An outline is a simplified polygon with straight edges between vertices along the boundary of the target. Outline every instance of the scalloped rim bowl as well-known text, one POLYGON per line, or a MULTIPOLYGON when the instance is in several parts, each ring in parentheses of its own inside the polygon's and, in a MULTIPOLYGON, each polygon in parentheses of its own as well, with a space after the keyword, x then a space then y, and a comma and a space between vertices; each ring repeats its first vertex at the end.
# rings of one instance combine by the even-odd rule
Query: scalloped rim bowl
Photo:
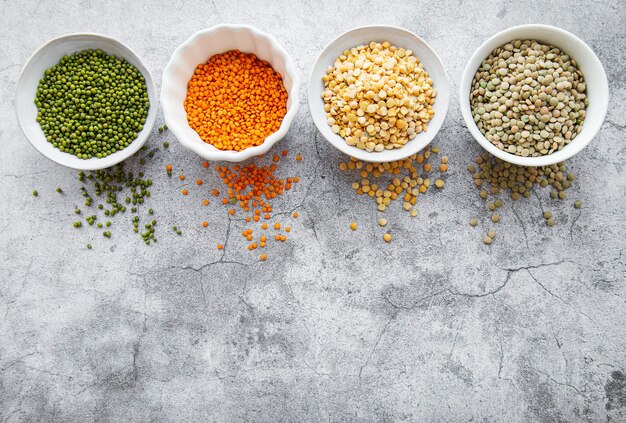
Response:
POLYGON ((463 117, 468 128, 475 139, 483 148, 493 155, 505 161, 522 166, 544 166, 558 163, 570 158, 579 152, 591 142, 602 126, 608 107, 609 93, 608 82, 603 66, 591 48, 576 36, 562 29, 553 26, 532 24, 513 27, 497 33, 485 41, 473 54, 464 70, 460 86, 460 104, 463 117), (493 50, 515 39, 533 39, 554 45, 566 53, 576 61, 585 79, 589 104, 582 131, 563 149, 548 155, 537 157, 523 157, 512 154, 499 149, 486 139, 475 124, 471 111, 470 98, 471 85, 476 72, 483 60, 489 56, 493 50))
POLYGON ((247 25, 219 25, 197 32, 188 39, 175 50, 163 73, 161 95, 161 103, 166 124, 182 145, 207 160, 237 162, 267 153, 276 143, 286 135, 291 124, 297 113, 299 105, 299 78, 295 67, 290 56, 272 36, 247 25), (236 49, 256 55, 259 59, 267 61, 282 77, 283 83, 288 94, 287 112, 278 130, 267 137, 261 145, 247 148, 241 151, 223 151, 206 142, 189 126, 184 105, 188 84, 198 64, 206 63, 213 55, 236 49))
POLYGON ((49 159, 64 166, 79 170, 96 170, 110 167, 128 158, 140 149, 147 139, 155 123, 158 109, 158 101, 156 87, 149 72, 137 54, 127 46, 118 40, 104 35, 93 33, 72 33, 55 38, 42 45, 32 54, 23 67, 17 82, 14 104, 18 121, 23 133, 36 150, 49 159), (58 63, 64 55, 88 49, 100 49, 108 53, 125 59, 139 70, 144 77, 148 93, 150 104, 147 118, 142 130, 137 137, 128 147, 103 158, 80 159, 73 155, 59 150, 46 140, 44 133, 36 119, 38 114, 38 110, 34 102, 39 82, 47 69, 58 63))
POLYGON ((408 30, 393 26, 376 25, 356 28, 341 34, 329 44, 320 54, 312 70, 309 83, 308 98, 310 112, 314 122, 319 131, 328 142, 343 153, 360 160, 371 162, 386 162, 400 160, 410 156, 420 151, 430 143, 443 125, 449 106, 451 86, 445 68, 440 58, 432 48, 421 38, 408 30), (428 129, 418 135, 401 148, 379 152, 369 152, 347 144, 340 135, 333 133, 327 122, 324 102, 321 96, 324 89, 322 78, 326 71, 344 51, 363 44, 368 44, 373 41, 379 42, 388 41, 393 45, 400 48, 411 49, 423 65, 433 82, 433 86, 438 92, 433 108, 435 112, 434 117, 428 123, 428 129))

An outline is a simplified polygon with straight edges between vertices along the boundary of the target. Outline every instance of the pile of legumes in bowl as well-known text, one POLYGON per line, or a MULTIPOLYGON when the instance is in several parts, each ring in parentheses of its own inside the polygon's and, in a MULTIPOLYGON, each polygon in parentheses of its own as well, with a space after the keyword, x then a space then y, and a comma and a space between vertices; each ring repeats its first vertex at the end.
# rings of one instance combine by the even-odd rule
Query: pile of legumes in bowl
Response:
POLYGON ((107 168, 124 160, 139 150, 146 140, 155 122, 157 110, 156 88, 147 69, 135 53, 119 41, 99 34, 70 34, 53 39, 38 49, 27 61, 18 80, 15 103, 18 120, 26 137, 39 152, 53 161, 72 168, 83 170, 93 170, 107 168))
POLYGON ((580 151, 591 141, 602 125, 608 105, 608 84, 602 65, 591 49, 582 41, 567 31, 546 25, 525 25, 507 29, 493 36, 480 46, 468 63, 464 72, 460 89, 461 108, 465 122, 475 139, 489 152, 500 159, 522 166, 543 166, 562 162, 580 151))
POLYGON ((317 128, 327 141, 342 152, 357 159, 372 162, 390 162, 410 157, 423 149, 431 142, 443 123, 448 109, 450 89, 446 72, 440 59, 431 47, 415 34, 400 28, 389 26, 371 26, 358 28, 342 34, 328 45, 319 56, 314 66, 309 83, 309 108, 317 128))
POLYGON ((161 102, 166 123, 181 144, 207 160, 220 160, 237 162, 267 153, 286 134, 299 106, 299 78, 291 58, 272 36, 247 25, 219 25, 209 29, 197 32, 176 49, 164 71, 161 95, 161 102))

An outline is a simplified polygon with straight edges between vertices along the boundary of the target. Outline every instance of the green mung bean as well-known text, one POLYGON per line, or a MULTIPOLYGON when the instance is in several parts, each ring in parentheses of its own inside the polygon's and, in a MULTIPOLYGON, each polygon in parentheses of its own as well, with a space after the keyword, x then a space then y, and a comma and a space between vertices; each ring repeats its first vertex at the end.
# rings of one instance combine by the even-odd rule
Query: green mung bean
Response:
MULTIPOLYGON (((125 60, 106 53, 100 50, 86 50, 64 57, 55 65, 45 71, 38 88, 35 100, 38 111, 37 119, 48 141, 59 150, 76 156, 82 159, 101 158, 122 150, 132 143, 143 128, 150 107, 145 79, 139 70, 125 60)), ((80 173, 79 180, 84 181, 84 174, 80 173)))

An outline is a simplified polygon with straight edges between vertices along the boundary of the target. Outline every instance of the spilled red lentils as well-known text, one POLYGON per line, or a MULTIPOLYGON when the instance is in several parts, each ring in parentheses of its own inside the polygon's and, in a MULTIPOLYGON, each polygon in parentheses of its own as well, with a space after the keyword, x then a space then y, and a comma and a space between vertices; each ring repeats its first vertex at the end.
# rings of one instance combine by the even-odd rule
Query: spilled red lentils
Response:
MULTIPOLYGON (((209 189, 204 195, 221 198, 220 203, 226 207, 230 216, 244 217, 245 222, 254 225, 258 222, 258 230, 249 227, 241 232, 247 243, 247 250, 251 251, 261 248, 266 248, 269 239, 273 238, 279 242, 287 241, 287 234, 293 231, 291 226, 282 226, 280 222, 272 222, 268 225, 274 211, 272 201, 291 189, 299 180, 298 176, 281 178, 276 175, 280 162, 288 156, 287 150, 283 150, 281 154, 277 154, 270 158, 270 164, 262 165, 252 162, 244 166, 237 164, 230 166, 216 166, 214 169, 224 184, 226 189, 219 190, 215 188, 209 189), (268 236, 266 230, 273 229, 271 236, 268 236)), ((217 250, 224 251, 224 244, 216 244, 217 250)), ((201 226, 208 227, 210 222, 202 221, 201 226)), ((267 254, 261 254, 261 261, 267 260, 267 254)), ((209 200, 205 199, 201 202, 205 206, 209 204, 209 200)), ((201 190, 206 184, 196 184, 201 190)), ((297 218, 299 213, 293 212, 292 217, 297 218)), ((207 168, 208 162, 203 162, 202 167, 207 168)), ((296 161, 301 160, 301 155, 297 154, 296 161)), ((183 195, 190 194, 186 188, 183 195)), ((184 180, 184 175, 180 175, 180 179, 184 180)), ((262 155, 256 159, 262 159, 262 155)))

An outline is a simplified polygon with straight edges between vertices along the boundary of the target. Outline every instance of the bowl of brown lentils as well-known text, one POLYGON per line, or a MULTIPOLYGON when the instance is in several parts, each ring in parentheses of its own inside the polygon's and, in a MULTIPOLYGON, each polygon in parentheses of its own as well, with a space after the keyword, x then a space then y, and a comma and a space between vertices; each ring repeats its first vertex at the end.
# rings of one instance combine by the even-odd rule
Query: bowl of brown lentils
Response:
POLYGON ((483 43, 474 53, 465 68, 460 87, 461 110, 466 124, 472 135, 483 148, 498 158, 517 165, 528 166, 545 166, 561 162, 575 155, 590 143, 602 126, 608 107, 608 83, 603 66, 589 46, 572 34, 562 29, 546 25, 523 25, 510 28, 496 34, 483 43))

